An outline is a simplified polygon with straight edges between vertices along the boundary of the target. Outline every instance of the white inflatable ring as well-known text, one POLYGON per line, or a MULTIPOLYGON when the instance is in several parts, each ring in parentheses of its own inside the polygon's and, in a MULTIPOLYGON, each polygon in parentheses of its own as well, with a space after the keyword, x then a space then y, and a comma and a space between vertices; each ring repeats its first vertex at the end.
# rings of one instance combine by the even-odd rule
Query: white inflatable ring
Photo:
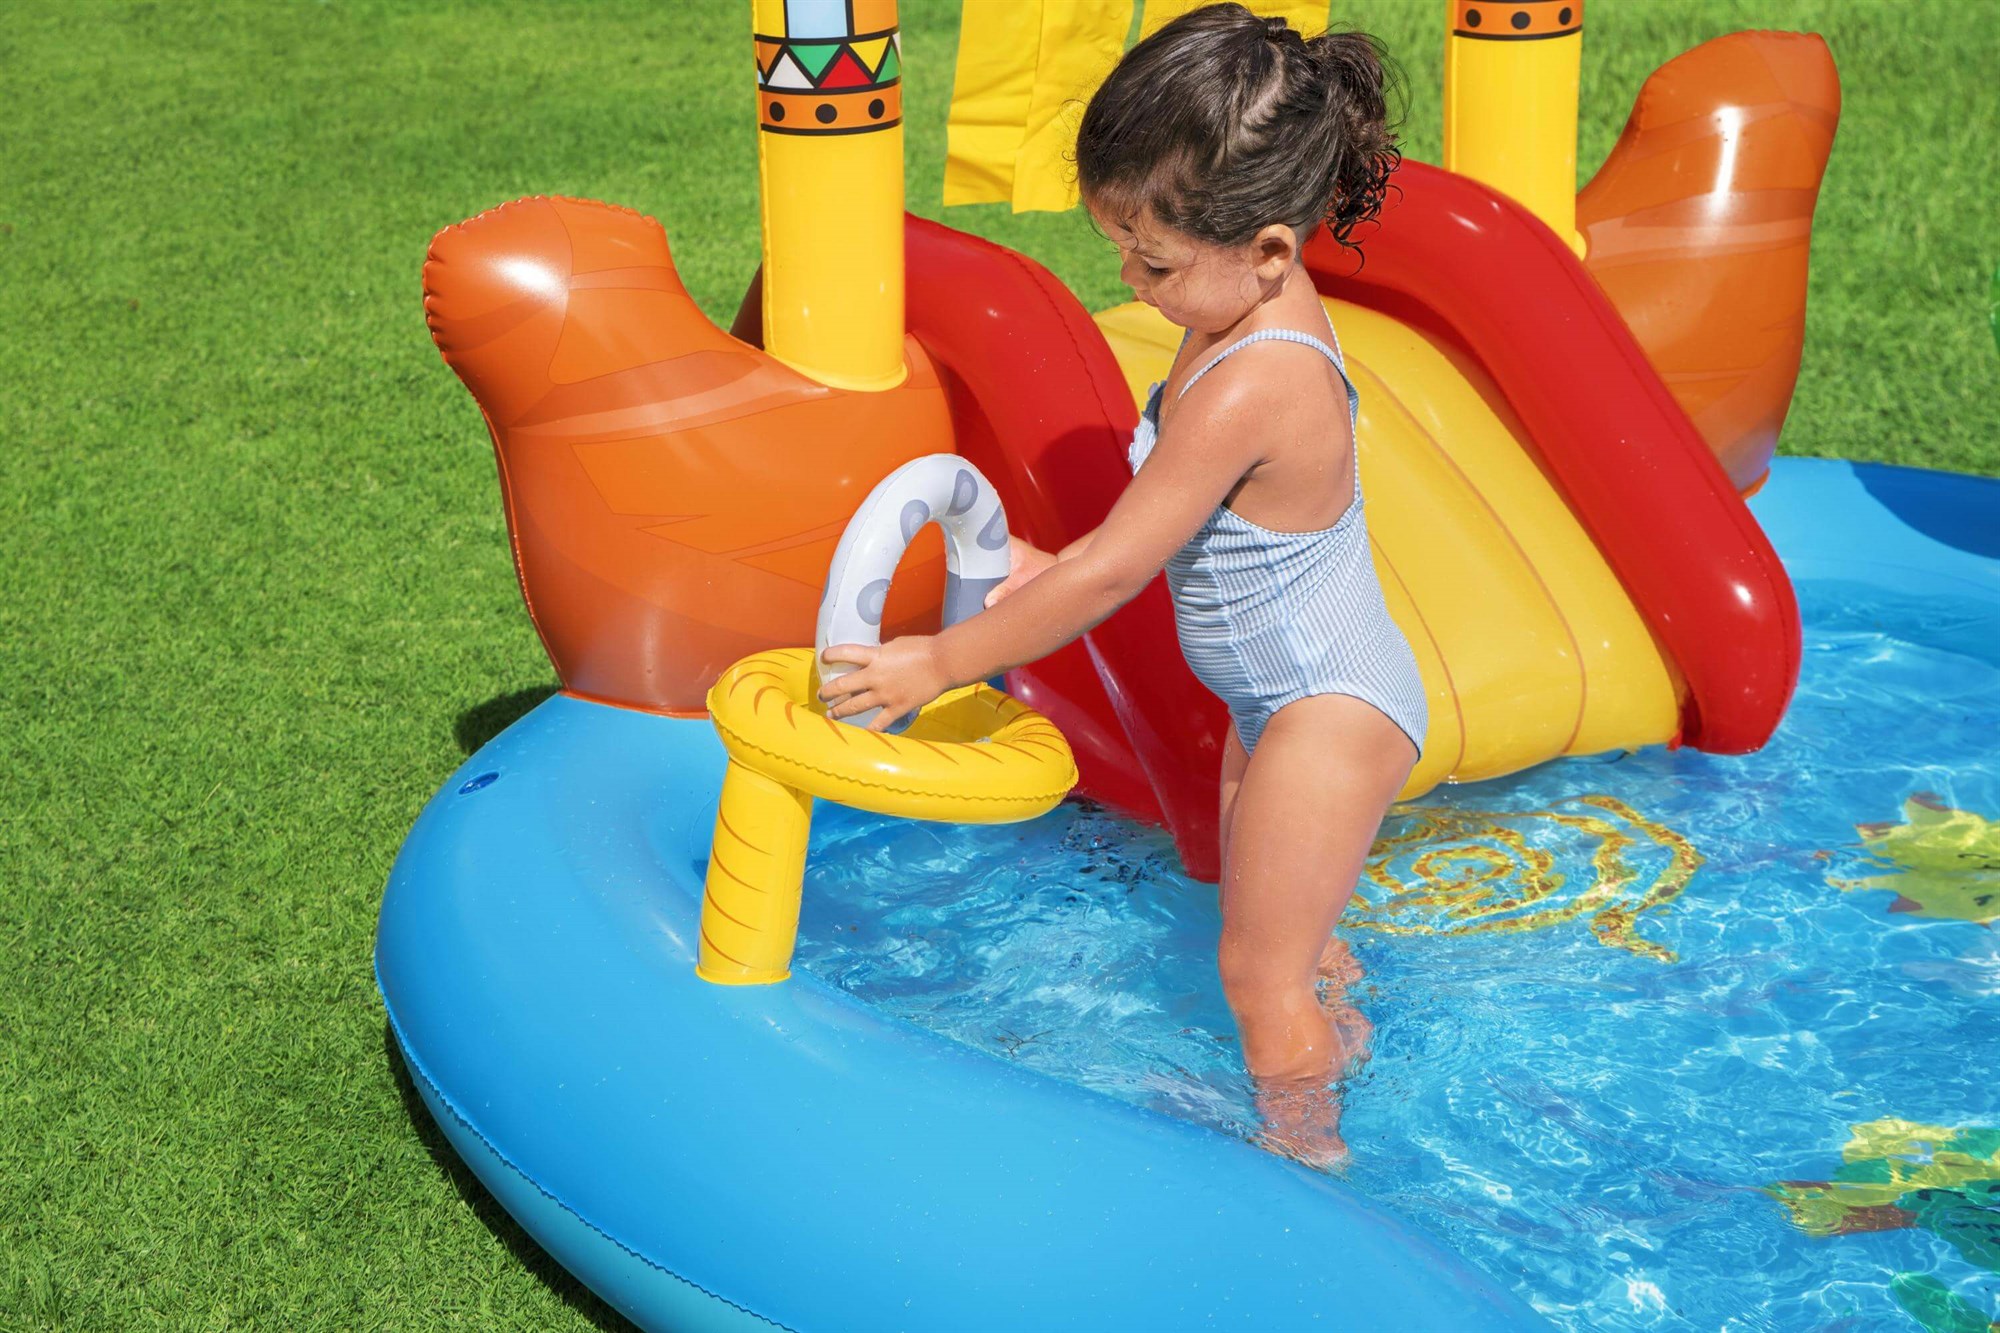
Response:
MULTIPOLYGON (((912 460, 891 473, 871 491, 847 526, 834 555, 817 620, 814 659, 818 681, 836 679, 858 668, 852 663, 824 663, 825 649, 837 644, 879 646, 883 611, 895 568, 919 529, 935 521, 945 534, 948 573, 940 623, 948 628, 983 609, 985 597, 1010 574, 1007 520, 998 493, 987 478, 967 460, 954 454, 935 454, 912 460)), ((837 720, 866 728, 880 710, 870 709, 837 720)), ((912 712, 887 729, 901 733, 915 718, 912 712)))

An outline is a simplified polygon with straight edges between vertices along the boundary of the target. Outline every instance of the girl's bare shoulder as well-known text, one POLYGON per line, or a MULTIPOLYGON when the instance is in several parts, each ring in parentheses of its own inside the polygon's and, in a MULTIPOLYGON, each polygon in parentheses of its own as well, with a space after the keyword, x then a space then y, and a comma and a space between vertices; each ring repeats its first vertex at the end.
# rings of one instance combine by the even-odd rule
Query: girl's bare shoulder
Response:
POLYGON ((1212 426, 1229 428, 1277 441, 1322 435, 1322 428, 1343 436, 1347 432, 1348 412, 1345 381, 1325 352, 1305 343, 1269 337, 1236 349, 1199 377, 1171 407, 1182 420, 1199 417, 1212 426))

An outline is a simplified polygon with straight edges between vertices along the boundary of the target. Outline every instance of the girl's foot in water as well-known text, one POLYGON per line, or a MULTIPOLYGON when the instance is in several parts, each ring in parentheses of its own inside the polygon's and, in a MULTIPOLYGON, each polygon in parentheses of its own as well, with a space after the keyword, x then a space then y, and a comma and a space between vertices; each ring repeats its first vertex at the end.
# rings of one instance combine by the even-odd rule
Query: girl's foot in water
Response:
POLYGON ((1372 1023, 1347 997, 1347 992, 1366 975, 1347 942, 1334 935, 1328 941, 1318 962, 1319 998, 1333 1034, 1334 1051, 1330 1066, 1336 1080, 1346 1078, 1368 1060, 1371 1050, 1372 1023))
POLYGON ((1321 1001, 1329 1029, 1331 1075, 1298 1081, 1252 1079, 1257 1108, 1265 1125, 1260 1146, 1319 1170, 1343 1170, 1352 1154, 1340 1133, 1345 1080, 1369 1059, 1372 1022, 1354 1005, 1346 1001, 1331 985, 1321 1001))
POLYGON ((1344 999, 1329 993, 1321 1000, 1333 1038, 1333 1055, 1331 1067, 1335 1081, 1343 1081, 1356 1073, 1371 1057, 1373 1024, 1359 1008, 1344 999))
POLYGON ((1339 1129, 1342 1112, 1342 1089, 1318 1079, 1298 1082, 1252 1079, 1256 1106, 1265 1128, 1257 1144, 1269 1151, 1322 1171, 1339 1171, 1345 1167, 1351 1155, 1339 1129))

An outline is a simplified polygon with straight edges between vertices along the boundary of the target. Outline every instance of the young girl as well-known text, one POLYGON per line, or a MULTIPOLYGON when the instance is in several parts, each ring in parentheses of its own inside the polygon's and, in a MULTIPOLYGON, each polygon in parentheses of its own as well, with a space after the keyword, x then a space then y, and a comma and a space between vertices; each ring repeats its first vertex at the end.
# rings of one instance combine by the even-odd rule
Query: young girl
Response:
POLYGON ((1089 102, 1076 143, 1081 194, 1096 223, 1122 250, 1122 280, 1187 334, 1167 380, 1154 388, 1129 452, 1135 478, 1098 529, 1052 555, 1015 540, 1013 574, 979 614, 939 634, 828 648, 823 660, 861 665, 821 691, 835 718, 879 706, 878 730, 947 690, 1044 657, 1101 622, 1165 569, 1187 664, 1228 706, 1234 725, 1225 745, 1221 788, 1221 977, 1274 1147, 1323 1164, 1344 1158, 1333 1079, 1365 1053, 1367 1022, 1348 1004, 1322 1009, 1315 982, 1359 977, 1331 930, 1352 893, 1381 819, 1418 759, 1427 724, 1425 694, 1411 647, 1387 612, 1371 559, 1352 432, 1358 401, 1321 302, 1300 260, 1303 243, 1322 224, 1342 243, 1377 210, 1398 155, 1385 121, 1384 72, 1371 38, 1333 32, 1306 42, 1283 22, 1228 3, 1186 13, 1132 49, 1089 102))

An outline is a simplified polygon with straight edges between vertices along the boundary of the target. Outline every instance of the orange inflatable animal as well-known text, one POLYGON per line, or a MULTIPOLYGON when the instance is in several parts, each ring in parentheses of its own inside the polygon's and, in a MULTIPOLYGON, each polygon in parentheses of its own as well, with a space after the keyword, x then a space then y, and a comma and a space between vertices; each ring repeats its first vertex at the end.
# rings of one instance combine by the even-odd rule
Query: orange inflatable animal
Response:
MULTIPOLYGON (((853 509, 881 477, 915 456, 953 450, 944 388, 920 343, 904 340, 908 378, 894 390, 861 393, 824 386, 715 327, 688 297, 659 223, 630 210, 571 198, 531 198, 504 205, 437 235, 424 270, 427 316, 435 344, 478 401, 494 441, 514 557, 529 611, 566 689, 587 698, 669 712, 700 713, 706 691, 729 664, 760 649, 809 642, 830 556, 853 509)), ((929 529, 914 544, 891 593, 884 637, 935 629, 944 573, 942 543, 929 529)))

